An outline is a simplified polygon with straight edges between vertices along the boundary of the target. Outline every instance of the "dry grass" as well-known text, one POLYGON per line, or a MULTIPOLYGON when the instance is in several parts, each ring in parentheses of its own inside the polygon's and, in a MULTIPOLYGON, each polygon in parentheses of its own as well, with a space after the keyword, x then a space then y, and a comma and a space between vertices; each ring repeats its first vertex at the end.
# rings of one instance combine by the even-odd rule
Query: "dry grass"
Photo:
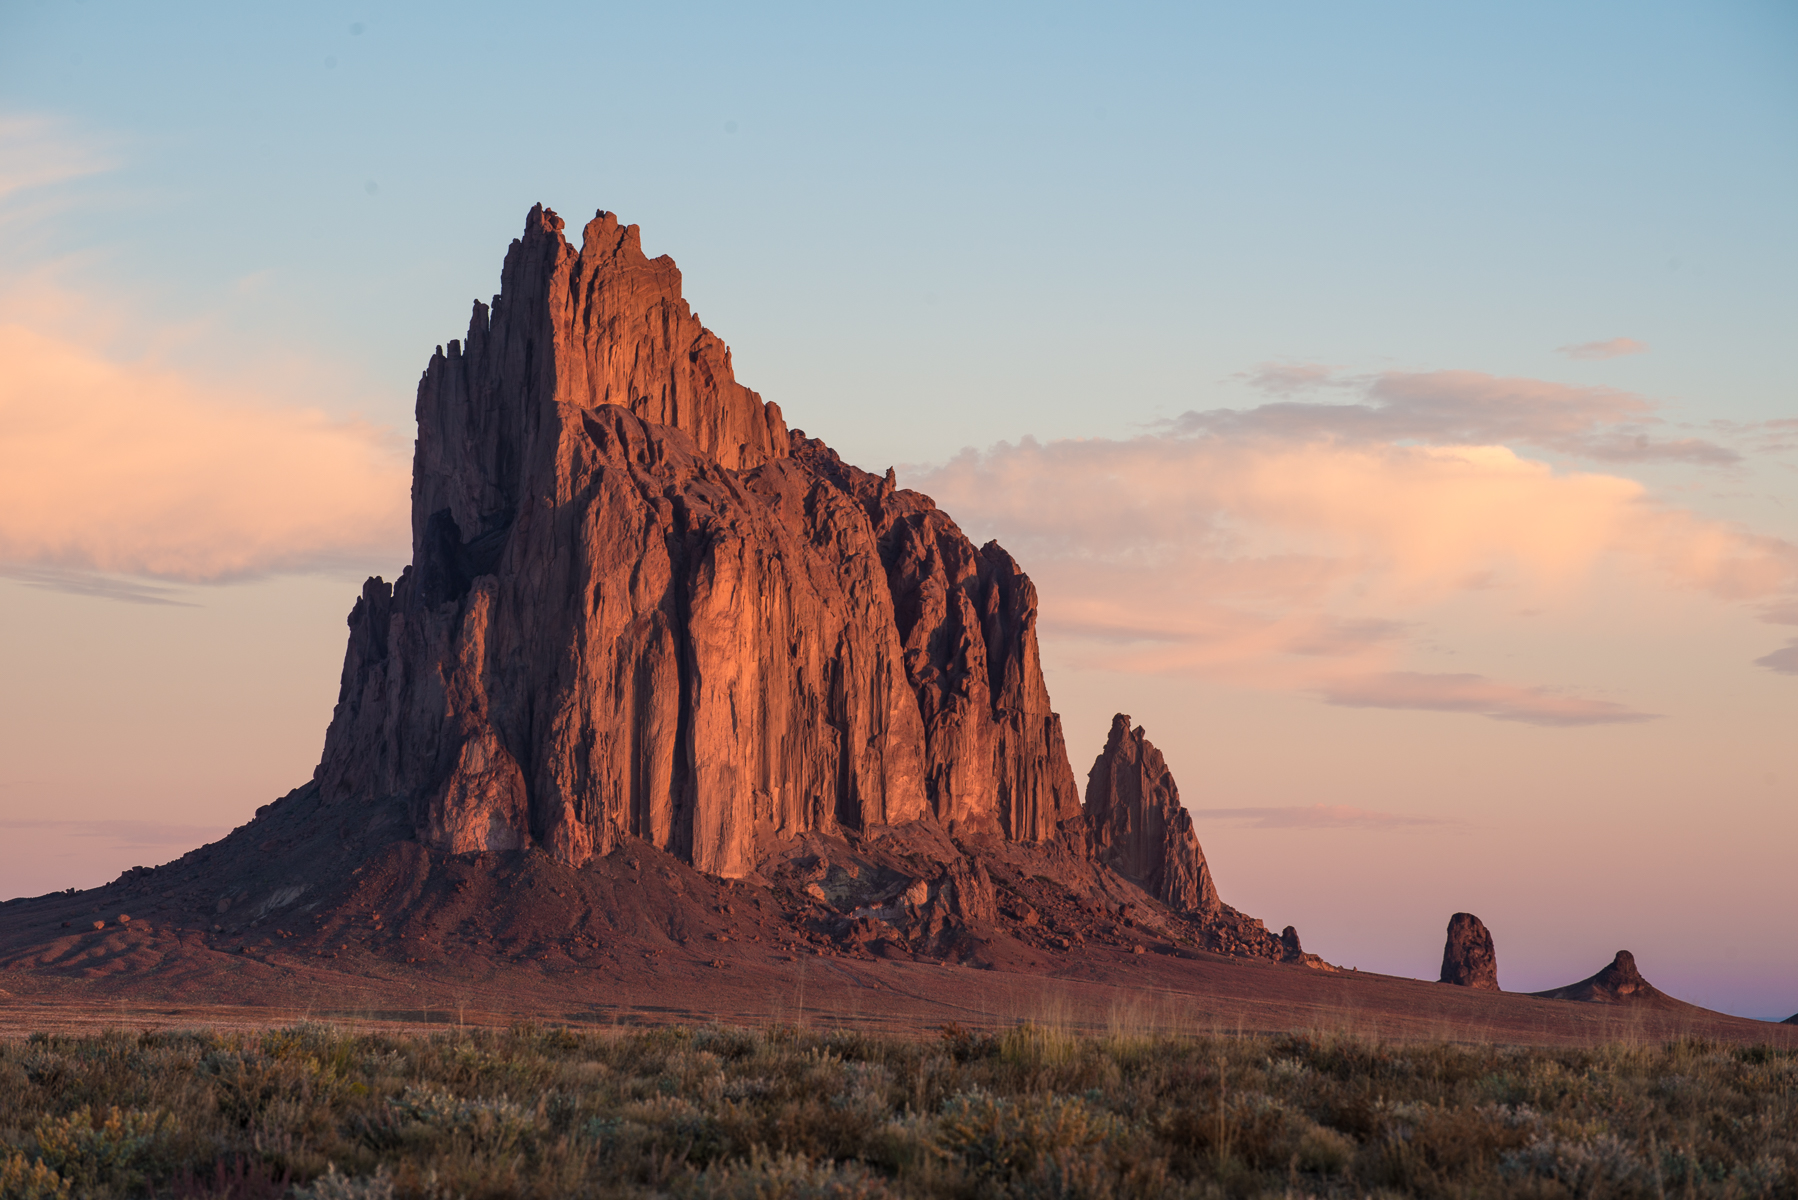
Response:
POLYGON ((691 1198, 1324 1196, 1731 1197, 1798 1196, 1798 1053, 1685 1042, 1558 1050, 1383 1042, 1350 1035, 1165 1037, 1142 1012, 1116 1011, 1107 1033, 1083 1034, 1049 1022, 1022 1023, 996 1035, 951 1028, 928 1040, 885 1039, 858 1033, 716 1027, 604 1033, 520 1026, 506 1032, 450 1030, 424 1037, 348 1033, 318 1024, 242 1033, 178 1032, 36 1037, 0 1045, 0 1197, 316 1197, 664 1196, 691 1198))

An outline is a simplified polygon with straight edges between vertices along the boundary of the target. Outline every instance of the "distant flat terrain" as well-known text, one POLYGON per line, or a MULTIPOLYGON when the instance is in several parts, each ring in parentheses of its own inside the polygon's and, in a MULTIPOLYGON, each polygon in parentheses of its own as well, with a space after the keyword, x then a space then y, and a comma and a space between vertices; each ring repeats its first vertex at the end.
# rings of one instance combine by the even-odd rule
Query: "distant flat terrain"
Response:
POLYGON ((1335 1031, 1371 1037, 1528 1045, 1568 1045, 1689 1038, 1798 1048, 1798 1027, 1748 1020, 1686 1005, 1671 1008, 1597 1004, 1480 991, 1368 973, 1335 972, 1189 952, 1135 955, 1097 953, 1041 972, 771 953, 754 946, 654 954, 625 969, 550 963, 345 963, 277 953, 262 959, 194 946, 173 949, 149 968, 82 979, 10 965, 0 975, 0 1037, 46 1030, 89 1032, 105 1028, 256 1027, 319 1019, 358 1028, 420 1029, 459 1024, 493 1026, 528 1020, 585 1025, 643 1026, 676 1023, 837 1026, 905 1035, 949 1024, 989 1030, 1028 1021, 1079 1030, 1180 1033, 1335 1031))

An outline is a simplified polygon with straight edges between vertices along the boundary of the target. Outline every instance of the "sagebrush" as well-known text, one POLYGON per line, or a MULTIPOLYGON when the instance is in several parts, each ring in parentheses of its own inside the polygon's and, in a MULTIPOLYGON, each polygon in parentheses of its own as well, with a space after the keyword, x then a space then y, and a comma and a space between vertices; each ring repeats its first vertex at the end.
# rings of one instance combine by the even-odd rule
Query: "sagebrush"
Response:
POLYGON ((257 1033, 167 1032, 35 1037, 0 1045, 0 1197, 631 1197, 705 1198, 1398 1196, 1531 1197, 1798 1197, 1798 1053, 1695 1042, 1555 1050, 1372 1041, 1348 1036, 1103 1038, 1026 1024, 996 1036, 953 1028, 912 1041, 847 1032, 705 1027, 606 1032, 534 1027, 410 1036, 353 1033, 311 1024, 257 1033))

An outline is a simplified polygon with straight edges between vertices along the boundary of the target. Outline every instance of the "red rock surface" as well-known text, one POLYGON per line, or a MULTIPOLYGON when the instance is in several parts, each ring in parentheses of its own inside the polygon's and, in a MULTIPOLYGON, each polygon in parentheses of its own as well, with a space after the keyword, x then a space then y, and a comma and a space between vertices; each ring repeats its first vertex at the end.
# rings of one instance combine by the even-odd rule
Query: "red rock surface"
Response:
POLYGON ((1497 980, 1495 946, 1490 933, 1478 917, 1468 913, 1454 913, 1448 925, 1439 982, 1493 991, 1500 990, 1497 980))
MULTIPOLYGON (((1178 788, 1161 752, 1149 742, 1142 727, 1131 728, 1130 717, 1121 713, 1114 716, 1106 745, 1089 772, 1085 803, 1093 845, 1100 861, 1176 911, 1210 915, 1220 911, 1220 901, 1189 814, 1180 802, 1178 788)), ((1293 932, 1292 945, 1296 953, 1297 933, 1293 932)))
POLYGON ((477 304, 466 343, 433 358, 419 387, 414 494, 414 561, 394 587, 371 579, 353 612, 341 692, 316 778, 327 806, 347 812, 395 797, 426 844, 452 854, 538 845, 575 866, 633 836, 720 877, 748 875, 764 848, 809 831, 860 830, 932 816, 952 830, 991 831, 1021 842, 1053 839, 1080 816, 1078 798, 1037 658, 1035 589, 996 543, 978 550, 928 498, 843 463, 821 443, 787 432, 778 410, 733 380, 728 350, 687 309, 673 262, 643 256, 636 230, 603 213, 587 226, 579 253, 565 242, 557 216, 536 208, 510 252, 491 312, 477 304))

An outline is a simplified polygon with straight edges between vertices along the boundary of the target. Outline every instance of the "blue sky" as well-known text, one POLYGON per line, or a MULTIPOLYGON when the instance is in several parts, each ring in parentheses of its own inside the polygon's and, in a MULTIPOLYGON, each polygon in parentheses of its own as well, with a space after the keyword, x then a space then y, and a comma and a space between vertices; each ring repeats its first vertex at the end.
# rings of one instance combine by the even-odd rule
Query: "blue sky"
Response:
POLYGON ((1791 213, 1798 208, 1798 15, 1787 5, 1286 6, 778 8, 543 5, 527 20, 484 6, 138 6, 90 2, 7 6, 0 90, 10 112, 49 115, 120 166, 90 181, 81 218, 33 232, 34 251, 88 252, 164 310, 220 313, 246 342, 307 343, 349 376, 341 385, 381 420, 404 421, 421 352, 463 326, 469 298, 492 290, 495 253, 538 199, 581 219, 603 206, 645 225, 649 247, 679 252, 698 311, 732 339, 746 378, 856 451, 920 461, 1006 436, 1095 435, 1212 403, 1246 365, 1280 359, 1571 374, 1553 348, 1630 332, 1656 354, 1606 377, 1701 413, 1775 416, 1794 391, 1794 365, 1776 348, 1798 319, 1791 213))
POLYGON ((3 453, 34 516, 0 528, 0 589, 14 689, 0 819, 18 822, 21 890, 96 883, 146 855, 147 825, 111 849, 82 822, 162 820, 174 854, 193 828, 231 825, 311 770, 335 691, 344 616, 362 573, 397 574, 413 387, 432 347, 460 334, 534 201, 579 224, 601 206, 643 226, 646 249, 678 259, 695 309, 733 347, 738 376, 853 461, 928 488, 977 536, 1001 536, 1043 588, 1045 660, 1081 775, 1117 707, 1144 721, 1181 780, 1226 898, 1342 963, 1427 974, 1449 911, 1473 906, 1496 929, 1506 986, 1550 986, 1591 972, 1627 940, 1656 984, 1697 1001, 1766 1017, 1798 1010, 1798 947, 1774 849, 1798 836, 1798 573, 1798 477, 1789 422, 1798 417, 1798 8, 1785 4, 614 7, 132 5, 93 1, 0 6, 0 325, 17 363, 3 453), (1620 879, 1677 874, 1775 960, 1745 967, 1679 915, 1692 894, 1619 902, 1620 879), (1362 405, 1384 432, 1351 435, 1317 405, 1362 405), (100 710, 126 754, 83 753, 100 710), (1046 519, 1075 479, 1080 509, 1046 519), (110 480, 127 500, 85 506, 110 480), (1621 838, 1635 858, 1596 869, 1621 838))

